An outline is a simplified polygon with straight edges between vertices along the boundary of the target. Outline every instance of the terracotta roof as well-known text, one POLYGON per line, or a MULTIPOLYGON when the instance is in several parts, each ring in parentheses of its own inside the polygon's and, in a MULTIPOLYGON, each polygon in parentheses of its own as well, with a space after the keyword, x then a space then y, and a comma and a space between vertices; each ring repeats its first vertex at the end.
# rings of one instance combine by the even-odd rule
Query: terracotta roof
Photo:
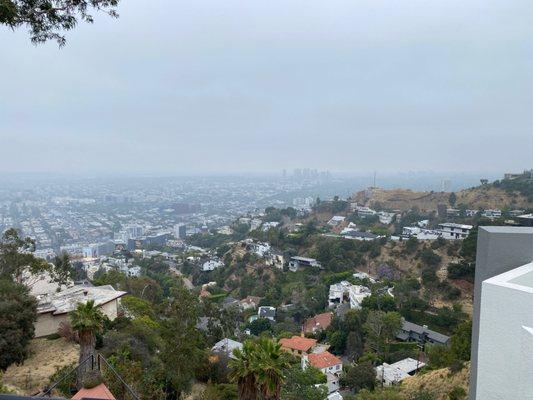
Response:
POLYGON ((285 338, 278 340, 282 347, 293 350, 298 350, 306 352, 317 344, 317 340, 298 336, 294 336, 291 338, 285 338))
POLYGON ((340 359, 327 351, 321 353, 315 354, 313 353, 308 355, 308 358, 310 365, 318 369, 321 369, 337 365, 343 363, 340 359))
POLYGON ((330 326, 333 314, 330 312, 319 314, 313 317, 306 320, 304 324, 304 332, 312 332, 317 329, 326 329, 330 326))
POLYGON ((105 384, 102 383, 93 388, 89 389, 81 388, 72 398, 72 400, 90 399, 111 400, 116 400, 112 393, 108 389, 105 384))

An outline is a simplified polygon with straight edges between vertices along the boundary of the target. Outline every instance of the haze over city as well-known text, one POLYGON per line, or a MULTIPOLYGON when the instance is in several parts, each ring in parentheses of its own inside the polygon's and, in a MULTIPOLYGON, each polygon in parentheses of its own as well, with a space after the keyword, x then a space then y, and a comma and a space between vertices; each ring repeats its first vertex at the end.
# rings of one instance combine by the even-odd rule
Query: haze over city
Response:
POLYGON ((502 1, 345 1, 162 1, 147 4, 136 0, 121 2, 118 20, 97 12, 95 24, 81 24, 67 35, 67 45, 60 49, 54 41, 35 47, 29 41, 25 29, 3 30, 0 39, 3 57, 0 78, 0 170, 4 173, 150 174, 167 175, 274 172, 307 166, 330 171, 359 172, 435 171, 500 173, 528 168, 523 161, 531 158, 531 140, 533 81, 531 2, 518 0, 502 1))

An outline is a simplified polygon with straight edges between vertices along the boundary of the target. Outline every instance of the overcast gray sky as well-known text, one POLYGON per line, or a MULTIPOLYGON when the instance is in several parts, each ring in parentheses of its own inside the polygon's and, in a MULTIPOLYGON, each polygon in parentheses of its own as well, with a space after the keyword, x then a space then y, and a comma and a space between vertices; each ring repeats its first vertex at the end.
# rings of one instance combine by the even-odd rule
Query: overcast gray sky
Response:
POLYGON ((248 171, 279 171, 284 168, 307 167, 353 172, 425 170, 446 171, 506 171, 531 167, 533 148, 533 2, 529 0, 192 0, 121 0, 118 21, 102 15, 91 25, 84 24, 67 34, 68 45, 60 50, 55 43, 33 47, 24 28, 13 32, 0 27, 0 172, 150 173, 173 174, 248 171))

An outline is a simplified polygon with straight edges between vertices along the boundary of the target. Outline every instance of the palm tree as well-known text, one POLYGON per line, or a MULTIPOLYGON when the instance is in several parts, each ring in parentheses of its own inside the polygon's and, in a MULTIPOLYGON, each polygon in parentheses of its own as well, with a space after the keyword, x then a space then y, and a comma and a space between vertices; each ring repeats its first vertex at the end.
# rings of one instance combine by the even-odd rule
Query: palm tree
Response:
POLYGON ((267 338, 261 338, 257 344, 259 356, 258 355, 259 360, 258 364, 260 367, 258 371, 258 382, 260 386, 263 399, 268 400, 280 400, 281 386, 284 381, 284 369, 289 368, 289 363, 279 344, 267 338))
MULTIPOLYGON (((105 317, 101 310, 94 305, 94 300, 90 300, 86 303, 79 303, 74 311, 70 315, 70 320, 73 330, 77 332, 80 346, 79 363, 81 363, 95 353, 96 333, 100 332, 103 328, 103 324, 105 317)), ((81 386, 84 374, 86 370, 86 364, 78 369, 78 386, 81 386)))
POLYGON ((280 400, 281 385, 284 381, 283 370, 289 365, 280 345, 267 338, 261 338, 258 342, 246 341, 243 346, 242 350, 237 349, 234 352, 235 359, 230 362, 231 372, 231 379, 237 383, 238 389, 239 400, 280 400))
POLYGON ((237 383, 238 389, 238 396, 239 400, 256 400, 258 397, 258 386, 256 373, 257 367, 256 346, 254 342, 248 340, 243 344, 243 348, 234 350, 234 354, 235 358, 230 361, 231 372, 230 376, 231 380, 237 383))

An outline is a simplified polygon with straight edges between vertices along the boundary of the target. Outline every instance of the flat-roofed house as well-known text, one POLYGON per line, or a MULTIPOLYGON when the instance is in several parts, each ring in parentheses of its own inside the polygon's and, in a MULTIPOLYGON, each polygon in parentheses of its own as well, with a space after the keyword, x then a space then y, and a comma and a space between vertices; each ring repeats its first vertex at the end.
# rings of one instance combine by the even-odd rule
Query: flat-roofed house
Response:
POLYGON ((110 285, 96 287, 80 286, 74 286, 59 292, 50 293, 38 297, 37 320, 35 323, 35 337, 41 337, 57 333, 61 323, 66 323, 70 320, 68 314, 72 311, 76 309, 78 304, 87 302, 93 300, 95 304, 110 320, 114 320, 119 314, 120 310, 120 298, 127 293, 123 291, 117 291, 110 285))
POLYGON ((411 358, 407 358, 392 364, 384 363, 376 368, 376 379, 385 386, 390 386, 398 384, 410 376, 414 375, 414 373, 426 365, 425 363, 411 358))
POLYGON ((442 233, 442 237, 445 239, 456 240, 461 240, 466 238, 469 234, 473 227, 472 225, 452 223, 439 223, 439 229, 442 233))
POLYGON ((321 265, 316 259, 312 258, 296 256, 292 256, 289 262, 289 270, 293 272, 295 272, 301 267, 317 267, 321 268, 321 265))

